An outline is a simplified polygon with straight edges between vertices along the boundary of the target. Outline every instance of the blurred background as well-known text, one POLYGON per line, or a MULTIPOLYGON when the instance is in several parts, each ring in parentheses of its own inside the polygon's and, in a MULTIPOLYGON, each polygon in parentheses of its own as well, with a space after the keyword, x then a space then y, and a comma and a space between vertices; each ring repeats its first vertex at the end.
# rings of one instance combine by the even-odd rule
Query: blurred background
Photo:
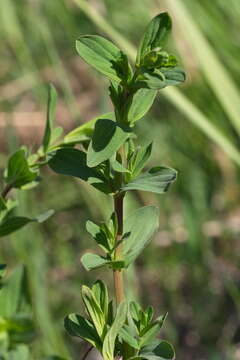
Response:
MULTIPOLYGON (((6 167, 7 155, 24 143, 35 149, 41 141, 45 119, 46 105, 46 83, 53 82, 59 92, 57 122, 67 131, 99 114, 109 111, 110 105, 107 94, 108 83, 78 57, 75 50, 75 40, 81 34, 98 34, 108 37, 125 50, 132 60, 141 35, 151 17, 164 10, 168 10, 174 20, 174 32, 168 44, 168 50, 174 49, 187 73, 187 83, 179 88, 171 88, 161 91, 150 114, 138 124, 139 139, 146 142, 153 139, 155 143, 151 165, 166 164, 179 170, 179 177, 167 195, 157 196, 146 193, 132 193, 127 197, 126 212, 148 203, 160 206, 160 228, 151 244, 138 259, 134 267, 128 271, 128 296, 137 297, 144 305, 153 304, 158 314, 168 311, 169 315, 161 336, 176 345, 177 360, 240 360, 240 271, 239 267, 240 249, 239 237, 240 233, 240 153, 239 146, 240 124, 240 87, 239 66, 240 57, 239 36, 240 8, 239 0, 194 1, 190 0, 88 0, 1 0, 0 7, 0 169, 6 167)), ((82 283, 91 284, 96 277, 104 277, 111 289, 112 279, 108 272, 86 273, 79 260, 86 250, 95 250, 95 244, 85 231, 85 221, 90 218, 96 222, 111 215, 111 204, 105 196, 82 182, 56 175, 46 168, 41 185, 34 190, 21 193, 19 213, 35 214, 52 207, 57 213, 42 226, 32 225, 12 236, 2 239, 0 245, 0 260, 12 267, 23 262, 27 266, 29 283, 38 335, 31 348, 37 360, 50 353, 68 356, 69 352, 77 359, 81 353, 81 343, 67 336, 63 329, 63 318, 68 312, 81 312, 80 287, 82 283)))

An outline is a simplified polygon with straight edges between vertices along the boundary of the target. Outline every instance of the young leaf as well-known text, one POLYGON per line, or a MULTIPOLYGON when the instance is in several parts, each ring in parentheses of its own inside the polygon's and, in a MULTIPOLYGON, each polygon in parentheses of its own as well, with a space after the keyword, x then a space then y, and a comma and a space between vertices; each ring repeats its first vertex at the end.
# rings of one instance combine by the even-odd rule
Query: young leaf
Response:
POLYGON ((126 266, 133 262, 142 251, 146 247, 155 231, 158 229, 159 223, 159 212, 158 208, 151 206, 147 206, 139 209, 135 211, 126 218, 124 222, 124 234, 128 233, 130 234, 123 243, 123 250, 125 262, 126 266))
POLYGON ((100 350, 102 345, 100 339, 96 330, 90 321, 77 314, 70 314, 65 318, 64 323, 65 328, 69 335, 74 336, 80 337, 95 347, 100 350))
POLYGON ((143 87, 145 88, 151 89, 156 91, 164 88, 168 85, 167 84, 165 80, 165 77, 162 72, 157 69, 152 72, 147 72, 147 71, 143 73, 141 78, 138 83, 143 87))
POLYGON ((86 154, 80 150, 69 148, 64 148, 56 151, 49 162, 49 165, 52 170, 60 174, 73 176, 81 179, 87 182, 99 190, 105 193, 111 193, 112 190, 107 181, 103 176, 103 175, 98 172, 96 168, 91 168, 87 166, 86 159, 86 154))
POLYGON ((103 257, 99 255, 91 253, 87 253, 82 256, 81 261, 84 267, 87 271, 90 271, 101 267, 107 264, 108 264, 108 260, 107 260, 103 257))
POLYGON ((24 149, 21 149, 17 151, 10 157, 8 164, 6 181, 9 185, 10 183, 12 187, 19 188, 26 184, 31 182, 35 180, 38 174, 36 171, 32 171, 29 167, 26 157, 24 149))
POLYGON ((163 12, 158 15, 152 19, 147 28, 144 35, 139 48, 138 50, 136 64, 139 66, 143 60, 145 55, 146 54, 151 51, 157 48, 161 48, 164 45, 168 35, 170 33, 172 26, 172 24, 170 16, 165 12, 163 12))
POLYGON ((104 339, 102 351, 103 359, 106 360, 113 360, 114 358, 115 342, 120 330, 124 324, 126 319, 128 307, 126 302, 122 302, 119 306, 117 310, 116 316, 112 325, 109 330, 104 339))
POLYGON ((162 316, 158 319, 146 327, 141 334, 140 345, 141 349, 142 348, 150 343, 151 343, 152 339, 153 341, 159 333, 160 329, 161 329, 167 315, 166 313, 164 316, 162 316))
POLYGON ((52 130, 53 126, 53 122, 55 118, 56 105, 57 99, 57 93, 53 85, 52 84, 49 86, 48 95, 48 99, 47 114, 47 118, 46 123, 45 130, 42 143, 43 145, 43 150, 44 154, 47 153, 51 140, 52 130))
POLYGON ((105 321, 107 324, 108 316, 108 291, 106 286, 101 280, 97 280, 93 285, 92 287, 92 291, 103 312, 105 316, 105 321))
POLYGON ((91 289, 84 285, 82 287, 82 298, 90 318, 101 340, 102 339, 104 338, 106 329, 105 318, 103 311, 97 301, 91 289))
POLYGON ((75 144, 80 143, 87 140, 90 140, 93 134, 96 121, 100 119, 104 119, 115 120, 115 113, 111 112, 95 118, 81 125, 70 132, 64 137, 64 144, 75 144))
POLYGON ((121 127, 115 122, 111 120, 107 119, 100 119, 96 122, 92 140, 89 146, 87 154, 87 165, 90 167, 94 167, 98 165, 104 161, 110 159, 112 156, 121 146, 127 139, 130 135, 130 132, 125 130, 121 127))
POLYGON ((121 79, 116 68, 116 64, 118 63, 121 58, 121 51, 112 43, 106 39, 100 36, 94 35, 84 35, 79 38, 76 43, 76 49, 79 54, 85 61, 96 69, 100 72, 108 77, 112 80, 119 82, 121 81, 121 79))
POLYGON ((123 340, 125 342, 133 348, 137 350, 139 350, 140 349, 138 340, 132 335, 132 332, 128 325, 124 324, 122 328, 120 329, 119 334, 120 336, 123 340))
POLYGON ((155 167, 132 180, 124 186, 123 185, 122 191, 137 190, 147 191, 156 193, 161 194, 167 191, 171 183, 176 179, 177 173, 174 169, 166 167, 161 166, 159 167, 155 167))
POLYGON ((186 76, 185 71, 180 68, 177 67, 173 68, 161 68, 161 72, 164 74, 166 86, 177 85, 181 84, 182 83, 186 80, 186 76))
POLYGON ((143 360, 141 359, 150 360, 171 360, 175 359, 175 353, 173 348, 171 344, 166 341, 162 340, 160 340, 156 345, 154 341, 154 347, 151 346, 147 346, 143 349, 142 350, 138 356, 133 359, 135 360, 143 360))
POLYGON ((86 226, 87 231, 89 232, 97 243, 105 252, 109 252, 110 250, 110 248, 108 238, 106 233, 101 226, 99 226, 90 221, 87 221, 86 226))
POLYGON ((22 217, 18 216, 8 217, 0 223, 0 237, 6 236, 20 229, 26 225, 32 222, 37 222, 41 223, 45 221, 54 214, 54 210, 50 210, 45 213, 37 216, 36 218, 32 218, 22 217))
POLYGON ((156 96, 157 92, 154 90, 147 89, 143 88, 137 90, 134 94, 132 98, 130 98, 129 103, 126 105, 127 109, 127 117, 128 123, 132 125, 137 121, 139 120, 148 112, 152 105, 156 96))
POLYGON ((134 155, 130 162, 131 163, 132 175, 133 178, 137 176, 141 171, 144 167, 148 160, 151 155, 152 151, 152 143, 148 144, 150 145, 142 146, 136 150, 134 155))
POLYGON ((24 269, 23 266, 18 266, 20 267, 16 268, 3 285, 3 286, 0 291, 0 316, 5 317, 12 317, 17 311, 20 301, 21 294, 23 282, 24 273, 24 269))

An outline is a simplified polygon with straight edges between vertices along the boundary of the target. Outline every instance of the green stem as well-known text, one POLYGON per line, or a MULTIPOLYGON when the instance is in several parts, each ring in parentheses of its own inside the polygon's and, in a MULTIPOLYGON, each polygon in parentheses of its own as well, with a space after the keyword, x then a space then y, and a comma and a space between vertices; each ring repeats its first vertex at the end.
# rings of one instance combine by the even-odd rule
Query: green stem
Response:
MULTIPOLYGON (((124 194, 116 194, 114 197, 114 210, 116 214, 118 222, 118 229, 116 239, 116 244, 121 240, 123 233, 123 206, 124 194)), ((116 301, 117 305, 121 303, 124 299, 123 275, 123 269, 118 269, 120 270, 113 270, 114 285, 116 301)), ((122 246, 120 243, 120 245, 116 247, 115 254, 115 260, 122 260, 122 246)))

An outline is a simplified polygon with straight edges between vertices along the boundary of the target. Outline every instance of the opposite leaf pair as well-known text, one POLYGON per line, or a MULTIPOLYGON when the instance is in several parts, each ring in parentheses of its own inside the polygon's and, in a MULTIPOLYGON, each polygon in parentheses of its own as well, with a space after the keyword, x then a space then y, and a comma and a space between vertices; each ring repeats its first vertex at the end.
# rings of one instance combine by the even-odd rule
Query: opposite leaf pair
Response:
POLYGON ((121 354, 126 360, 140 359, 159 360, 173 359, 175 355, 172 346, 165 341, 155 339, 164 322, 165 316, 152 321, 153 315, 153 311, 150 306, 145 312, 141 308, 136 302, 132 302, 129 307, 127 302, 122 302, 117 308, 116 315, 113 317, 113 307, 112 302, 109 302, 107 289, 103 282, 99 280, 93 284, 91 289, 85 286, 82 287, 82 297, 88 318, 82 316, 77 314, 72 314, 65 318, 65 327, 70 335, 79 337, 86 341, 99 350, 102 355, 104 360, 112 360, 117 356, 121 354), (124 353, 121 352, 124 348, 124 353))

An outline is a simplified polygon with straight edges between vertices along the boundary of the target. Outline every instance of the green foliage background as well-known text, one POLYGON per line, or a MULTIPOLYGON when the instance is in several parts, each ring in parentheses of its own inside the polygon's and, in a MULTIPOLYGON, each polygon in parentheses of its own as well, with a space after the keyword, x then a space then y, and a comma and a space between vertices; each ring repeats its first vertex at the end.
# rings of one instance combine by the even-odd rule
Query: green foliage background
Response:
MULTIPOLYGON (((176 347, 178 360, 207 359, 238 359, 240 349, 239 235, 240 231, 239 182, 240 153, 239 148, 240 119, 239 114, 239 61, 238 26, 240 18, 240 6, 238 0, 193 1, 189 0, 148 1, 144 0, 100 0, 96 1, 72 0, 46 1, 42 0, 5 0, 0 2, 0 28, 1 32, 0 55, 0 130, 1 148, 0 167, 5 168, 7 154, 14 151, 22 142, 34 145, 41 141, 46 107, 46 82, 53 81, 60 94, 57 119, 68 130, 95 115, 109 111, 106 93, 107 87, 101 76, 83 64, 74 49, 75 39, 81 34, 99 34, 111 38, 131 54, 150 17, 162 10, 168 10, 174 18, 174 41, 167 47, 176 49, 188 75, 188 82, 178 90, 163 91, 150 115, 137 126, 145 144, 153 138, 154 144, 152 164, 162 162, 180 171, 178 179, 167 196, 158 197, 145 193, 128 195, 127 211, 150 203, 160 206, 160 229, 152 243, 129 272, 128 296, 137 297, 145 305, 151 304, 158 308, 160 313, 170 312, 164 334, 176 347)), ((63 330, 63 319, 66 314, 80 310, 80 285, 93 280, 80 263, 80 257, 94 245, 84 229, 87 218, 95 220, 109 216, 111 208, 107 198, 83 183, 57 176, 46 170, 41 184, 37 189, 20 194, 18 212, 31 216, 52 207, 57 213, 43 225, 31 225, 12 236, 0 240, 0 262, 7 262, 11 268, 20 263, 27 264, 28 280, 33 300, 33 312, 39 334, 31 348, 37 359, 51 353, 68 356, 69 351, 77 355, 81 348, 80 343, 69 338, 63 330)), ((113 280, 109 276, 108 285, 113 280)))

